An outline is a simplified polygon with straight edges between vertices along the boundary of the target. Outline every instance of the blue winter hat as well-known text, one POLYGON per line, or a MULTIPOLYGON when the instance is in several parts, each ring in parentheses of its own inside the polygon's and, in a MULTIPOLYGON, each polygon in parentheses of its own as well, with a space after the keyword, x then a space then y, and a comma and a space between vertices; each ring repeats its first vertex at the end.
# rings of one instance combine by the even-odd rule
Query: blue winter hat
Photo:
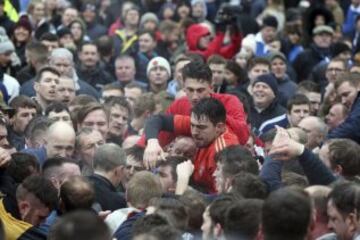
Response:
POLYGON ((260 82, 262 82, 268 85, 272 90, 275 96, 278 96, 279 91, 278 90, 278 86, 277 81, 274 75, 272 74, 263 74, 265 75, 261 75, 254 81, 253 86, 257 83, 260 82))

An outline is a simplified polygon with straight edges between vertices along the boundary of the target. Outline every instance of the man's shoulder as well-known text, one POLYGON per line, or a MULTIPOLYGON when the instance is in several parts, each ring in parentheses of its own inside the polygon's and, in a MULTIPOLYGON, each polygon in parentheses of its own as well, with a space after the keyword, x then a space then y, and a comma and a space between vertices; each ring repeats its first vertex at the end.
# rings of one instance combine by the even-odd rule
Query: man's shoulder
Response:
POLYGON ((226 131, 215 139, 214 141, 215 151, 218 152, 229 146, 235 145, 239 145, 239 141, 237 137, 230 129, 226 129, 226 131))

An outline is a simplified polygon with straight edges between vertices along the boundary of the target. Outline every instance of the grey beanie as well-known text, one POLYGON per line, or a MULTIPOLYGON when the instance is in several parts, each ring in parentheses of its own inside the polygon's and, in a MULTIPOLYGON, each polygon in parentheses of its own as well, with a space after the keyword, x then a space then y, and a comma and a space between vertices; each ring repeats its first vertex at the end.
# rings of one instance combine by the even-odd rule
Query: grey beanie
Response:
POLYGON ((13 52, 15 49, 14 45, 8 37, 4 28, 1 27, 0 30, 0 54, 3 54, 9 52, 13 52))

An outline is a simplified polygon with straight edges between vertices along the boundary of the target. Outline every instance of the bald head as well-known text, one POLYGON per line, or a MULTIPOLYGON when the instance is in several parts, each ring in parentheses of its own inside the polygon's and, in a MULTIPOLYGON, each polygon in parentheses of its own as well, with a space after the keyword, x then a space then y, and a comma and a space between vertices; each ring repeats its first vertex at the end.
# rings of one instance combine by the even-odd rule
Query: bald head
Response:
POLYGON ((59 156, 71 158, 73 157, 74 148, 75 144, 75 132, 72 126, 71 127, 68 123, 61 121, 57 121, 50 126, 47 132, 47 138, 45 146, 46 147, 47 155, 48 158, 51 157, 59 156))
POLYGON ((306 145, 309 149, 313 149, 319 146, 324 139, 327 133, 327 126, 323 120, 318 117, 310 116, 303 119, 302 119, 298 125, 298 127, 305 131, 307 135, 308 141, 306 145))

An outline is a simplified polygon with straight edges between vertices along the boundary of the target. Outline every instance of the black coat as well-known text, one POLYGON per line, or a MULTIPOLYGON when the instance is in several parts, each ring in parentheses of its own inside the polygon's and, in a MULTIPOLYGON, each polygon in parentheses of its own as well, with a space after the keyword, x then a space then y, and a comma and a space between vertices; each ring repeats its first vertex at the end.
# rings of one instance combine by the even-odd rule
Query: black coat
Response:
POLYGON ((107 179, 106 178, 96 174, 93 175, 89 177, 89 179, 92 183, 94 187, 95 191, 95 201, 100 204, 100 205, 103 211, 108 210, 114 211, 118 209, 125 208, 127 205, 124 197, 121 193, 117 192, 115 186, 107 179))

